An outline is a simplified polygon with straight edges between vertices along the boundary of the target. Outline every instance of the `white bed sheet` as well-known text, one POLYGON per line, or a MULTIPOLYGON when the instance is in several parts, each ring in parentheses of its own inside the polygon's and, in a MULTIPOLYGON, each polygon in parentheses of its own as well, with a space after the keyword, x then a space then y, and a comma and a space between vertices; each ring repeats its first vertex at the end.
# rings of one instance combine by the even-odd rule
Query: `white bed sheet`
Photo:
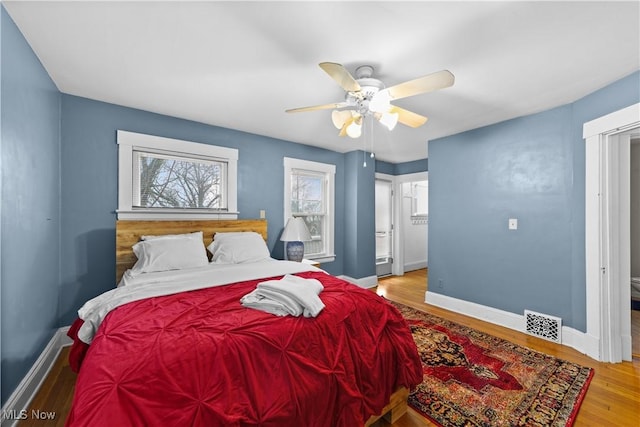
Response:
POLYGON ((89 345, 102 321, 110 311, 122 305, 147 298, 173 294, 181 292, 234 283, 308 271, 324 271, 306 263, 270 259, 253 263, 231 264, 216 264, 212 263, 205 266, 189 269, 149 273, 134 275, 127 271, 118 287, 108 291, 88 301, 78 310, 78 315, 84 322, 78 333, 78 338, 89 345))

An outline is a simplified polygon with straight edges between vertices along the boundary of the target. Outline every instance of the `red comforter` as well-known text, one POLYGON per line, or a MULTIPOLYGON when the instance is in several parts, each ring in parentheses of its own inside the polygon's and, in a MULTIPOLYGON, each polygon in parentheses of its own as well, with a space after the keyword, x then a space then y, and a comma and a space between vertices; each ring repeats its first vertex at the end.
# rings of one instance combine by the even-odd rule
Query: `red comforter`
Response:
POLYGON ((376 294, 324 273, 308 272, 298 276, 319 279, 325 287, 320 296, 326 307, 316 318, 280 317, 241 306, 239 299, 255 288, 259 281, 251 281, 132 302, 113 310, 105 319, 84 355, 81 343, 74 347, 72 364, 82 360, 71 411, 67 421, 68 426, 249 426, 361 426, 370 415, 379 413, 394 390, 401 386, 412 388, 422 381, 420 360, 408 326, 397 310, 376 294))

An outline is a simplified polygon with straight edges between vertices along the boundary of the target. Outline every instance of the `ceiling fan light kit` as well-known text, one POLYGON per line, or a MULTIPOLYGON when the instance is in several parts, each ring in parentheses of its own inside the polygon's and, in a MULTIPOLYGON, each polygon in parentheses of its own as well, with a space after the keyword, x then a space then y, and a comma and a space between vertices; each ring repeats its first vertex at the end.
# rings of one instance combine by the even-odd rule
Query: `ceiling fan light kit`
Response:
POLYGON ((335 127, 340 130, 339 135, 358 139, 362 134, 362 124, 365 117, 373 117, 388 129, 393 130, 398 122, 413 128, 421 127, 428 119, 426 117, 391 104, 392 101, 452 86, 455 80, 453 75, 447 69, 387 88, 382 81, 372 77, 373 73, 373 67, 369 65, 359 66, 355 71, 356 79, 340 64, 329 62, 323 62, 318 65, 345 90, 345 101, 336 103, 290 109, 285 111, 289 113, 333 109, 331 118, 335 127))
POLYGON ((387 112, 382 113, 378 119, 377 114, 376 117, 380 123, 387 127, 390 131, 394 129, 398 121, 399 117, 398 113, 391 112, 387 111, 387 112))
POLYGON ((360 117, 357 119, 352 120, 350 124, 346 127, 346 133, 349 137, 354 138, 358 138, 361 136, 362 132, 362 118, 360 117))
POLYGON ((355 112, 351 110, 332 110, 332 121, 334 125, 337 129, 341 129, 347 121, 351 120, 354 116, 355 112))

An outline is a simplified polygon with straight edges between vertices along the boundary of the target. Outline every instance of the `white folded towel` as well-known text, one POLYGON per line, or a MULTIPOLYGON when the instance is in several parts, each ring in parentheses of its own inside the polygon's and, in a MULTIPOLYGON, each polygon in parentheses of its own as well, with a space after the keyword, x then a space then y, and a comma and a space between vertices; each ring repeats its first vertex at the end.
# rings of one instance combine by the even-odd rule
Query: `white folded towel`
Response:
POLYGON ((302 312, 302 308, 299 304, 295 303, 289 305, 277 300, 264 295, 259 294, 257 289, 241 298, 241 304, 246 307, 259 310, 279 316, 283 316, 290 315, 299 316, 299 313, 302 312))
POLYGON ((282 316, 286 315, 312 317, 317 316, 324 307, 324 304, 318 296, 323 289, 322 283, 315 279, 306 279, 292 275, 287 275, 279 280, 271 280, 259 283, 255 290, 241 298, 241 302, 243 306, 257 309, 277 315, 282 316))

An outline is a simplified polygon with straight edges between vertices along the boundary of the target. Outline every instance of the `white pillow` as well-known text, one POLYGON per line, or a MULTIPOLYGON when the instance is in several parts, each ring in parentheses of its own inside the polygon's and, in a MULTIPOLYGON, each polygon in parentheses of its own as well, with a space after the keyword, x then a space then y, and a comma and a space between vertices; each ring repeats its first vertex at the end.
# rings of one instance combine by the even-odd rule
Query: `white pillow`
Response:
POLYGON ((218 241, 232 239, 245 239, 243 240, 252 239, 259 239, 263 242, 265 241, 260 234, 256 232, 216 232, 213 237, 214 241, 218 241))
POLYGON ((207 248, 213 254, 212 262, 222 264, 235 264, 261 261, 266 259, 270 259, 270 254, 265 242, 260 234, 253 232, 230 232, 226 233, 215 233, 214 240, 207 248))
POLYGON ((143 241, 147 240, 164 239, 186 238, 190 238, 195 239, 201 241, 203 240, 203 234, 202 230, 197 232, 182 234, 178 234, 156 235, 144 235, 139 238, 143 241))
POLYGON ((200 238, 196 239, 191 237, 154 238, 138 242, 133 247, 133 251, 138 259, 136 263, 130 271, 134 274, 162 271, 184 269, 202 266, 208 264, 208 260, 200 232, 200 238))

